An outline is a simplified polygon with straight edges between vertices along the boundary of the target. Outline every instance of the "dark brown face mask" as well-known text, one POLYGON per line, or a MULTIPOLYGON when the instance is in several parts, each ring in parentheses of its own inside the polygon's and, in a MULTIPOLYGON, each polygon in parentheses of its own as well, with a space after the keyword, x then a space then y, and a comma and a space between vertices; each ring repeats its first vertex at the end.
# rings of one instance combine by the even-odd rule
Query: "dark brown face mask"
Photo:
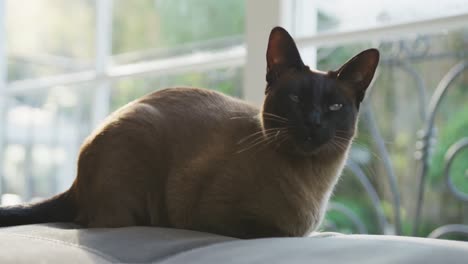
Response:
POLYGON ((336 71, 323 72, 311 70, 303 63, 298 50, 292 38, 284 29, 277 27, 272 30, 269 41, 267 53, 267 80, 266 97, 263 109, 266 114, 276 115, 288 121, 282 122, 278 120, 264 119, 265 129, 276 128, 286 129, 290 135, 288 143, 282 144, 283 150, 302 155, 318 154, 322 149, 331 152, 341 150, 343 145, 353 137, 359 106, 374 75, 379 59, 379 52, 375 49, 365 50, 351 59, 336 71))

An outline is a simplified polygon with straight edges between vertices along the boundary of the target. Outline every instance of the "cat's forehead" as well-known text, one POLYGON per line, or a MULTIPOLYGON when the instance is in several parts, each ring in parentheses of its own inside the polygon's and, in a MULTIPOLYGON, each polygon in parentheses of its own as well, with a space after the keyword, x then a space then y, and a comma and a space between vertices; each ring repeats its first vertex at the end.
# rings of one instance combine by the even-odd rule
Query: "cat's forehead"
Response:
POLYGON ((311 71, 297 74, 288 79, 289 85, 287 85, 292 92, 301 93, 315 94, 317 96, 328 94, 340 89, 336 79, 323 72, 311 71))

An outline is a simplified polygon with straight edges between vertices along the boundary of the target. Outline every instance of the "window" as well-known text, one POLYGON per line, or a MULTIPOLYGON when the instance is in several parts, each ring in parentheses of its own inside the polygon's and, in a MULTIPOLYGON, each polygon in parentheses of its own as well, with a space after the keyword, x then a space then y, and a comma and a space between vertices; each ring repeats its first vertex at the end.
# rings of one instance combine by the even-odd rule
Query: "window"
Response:
MULTIPOLYGON (((377 46, 381 52, 381 62, 377 76, 361 112, 360 133, 352 150, 351 161, 333 198, 324 228, 348 232, 367 232, 426 236, 437 227, 445 223, 466 221, 466 203, 446 187, 444 177, 444 156, 467 133, 468 111, 465 104, 468 97, 466 64, 468 51, 468 7, 465 0, 434 1, 306 0, 201 0, 197 1, 183 0, 68 0, 0 0, 0 131, 0 194, 16 194, 24 200, 49 196, 68 187, 75 176, 76 156, 84 138, 107 114, 128 102, 145 94, 162 88, 180 85, 199 86, 214 89, 258 103, 263 99, 265 83, 265 48, 269 31, 273 26, 282 25, 294 35, 306 63, 321 70, 334 69, 361 50, 377 46), (451 74, 454 79, 436 111, 433 126, 430 117, 441 87, 451 74)), ((451 178, 457 191, 468 193, 465 161, 468 157, 465 151, 453 159, 451 178)))
MULTIPOLYGON (((467 39, 468 29, 466 25, 468 9, 464 1, 399 1, 316 1, 317 34, 302 39, 303 46, 313 46, 317 48, 316 65, 321 70, 335 69, 346 60, 365 48, 378 47, 381 52, 381 63, 373 85, 361 114, 360 132, 353 147, 350 164, 335 193, 325 226, 345 232, 395 233, 427 236, 438 227, 449 222, 462 223, 466 218, 465 201, 448 189, 444 177, 446 154, 466 136, 466 126, 468 122, 468 110, 465 103, 468 98, 466 77, 468 72, 466 65, 467 39), (433 113, 431 108, 438 98, 439 87, 458 67, 460 75, 454 75, 446 94, 441 97, 440 105, 433 113), (365 178, 361 174, 365 174, 376 189, 370 191, 365 178), (431 114, 435 115, 434 126, 430 120, 431 114), (381 197, 372 197, 374 191, 381 197), (360 12, 348 12, 352 9, 360 12)), ((458 191, 466 195, 468 188, 466 177, 466 161, 468 153, 462 150, 454 159, 451 168, 450 178, 458 191)), ((431 233, 440 235, 446 231, 431 233)), ((453 235, 459 239, 468 237, 453 235)), ((445 226, 437 231, 447 230, 445 226)))
POLYGON ((136 98, 158 89, 181 85, 187 85, 211 88, 236 96, 242 95, 245 13, 244 1, 230 0, 225 1, 209 0, 194 1, 184 0, 139 0, 135 1, 111 0, 88 1, 84 0, 59 1, 55 0, 42 0, 31 3, 25 0, 8 0, 0 2, 6 9, 6 33, 0 40, 7 40, 7 86, 0 88, 4 101, 0 103, 1 123, 0 166, 1 176, 0 193, 18 194, 24 200, 48 196, 68 188, 75 177, 77 154, 82 141, 99 122, 110 112, 136 98))

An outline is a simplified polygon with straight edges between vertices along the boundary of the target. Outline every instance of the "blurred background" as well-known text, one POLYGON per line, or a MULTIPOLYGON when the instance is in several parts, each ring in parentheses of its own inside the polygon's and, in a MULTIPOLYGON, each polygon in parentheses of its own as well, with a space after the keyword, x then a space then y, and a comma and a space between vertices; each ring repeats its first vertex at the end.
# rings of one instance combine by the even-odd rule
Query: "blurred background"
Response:
POLYGON ((359 135, 353 147, 349 164, 335 192, 322 230, 334 230, 347 233, 393 234, 468 239, 468 181, 468 74, 468 3, 464 0, 380 0, 248 0, 34 0, 0 0, 0 197, 3 205, 48 197, 69 187, 75 177, 77 154, 84 137, 111 112, 132 100, 155 90, 176 86, 192 86, 209 88, 259 104, 262 100, 265 86, 265 56, 268 33, 273 26, 280 25, 288 29, 295 38, 308 65, 323 70, 335 69, 361 50, 372 47, 380 48, 382 59, 376 78, 362 109, 359 135))

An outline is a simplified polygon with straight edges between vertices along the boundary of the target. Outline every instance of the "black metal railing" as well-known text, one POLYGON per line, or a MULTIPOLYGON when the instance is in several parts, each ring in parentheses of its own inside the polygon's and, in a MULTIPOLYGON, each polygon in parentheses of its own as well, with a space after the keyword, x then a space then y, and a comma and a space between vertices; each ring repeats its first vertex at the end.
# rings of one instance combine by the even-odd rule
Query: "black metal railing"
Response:
MULTIPOLYGON (((467 51, 445 52, 434 54, 430 53, 430 37, 420 37, 411 42, 403 41, 381 44, 381 48, 388 50, 381 62, 382 66, 391 66, 406 73, 415 82, 415 87, 408 87, 417 90, 418 115, 423 123, 423 128, 419 131, 414 131, 417 136, 415 159, 419 170, 415 195, 412 202, 415 209, 412 217, 405 215, 405 222, 412 222, 411 231, 403 234, 417 236, 421 235, 420 231, 423 208, 432 152, 436 143, 435 117, 439 113, 441 103, 451 89, 455 88, 453 84, 464 73, 468 71, 467 51), (429 90, 421 73, 408 61, 420 61, 426 59, 448 58, 461 60, 452 67, 448 71, 439 82, 431 97, 427 97, 429 90)), ((385 177, 391 194, 390 202, 392 206, 392 219, 388 219, 382 206, 382 200, 378 192, 360 165, 351 159, 347 164, 346 170, 361 184, 372 205, 376 218, 377 233, 386 234, 402 235, 401 194, 392 160, 375 118, 375 115, 369 100, 365 100, 361 115, 361 122, 368 131, 378 156, 380 165, 385 173, 385 177)), ((468 149, 468 131, 467 136, 460 139, 450 146, 445 155, 444 174, 446 189, 457 201, 468 204, 468 194, 459 189, 453 182, 451 178, 451 169, 454 159, 464 151, 468 149)), ((361 218, 346 206, 332 202, 328 211, 336 211, 345 216, 356 233, 367 233, 368 229, 361 218)), ((439 238, 449 235, 460 235, 468 237, 468 225, 459 223, 443 225, 430 232, 428 237, 439 238)), ((327 222, 324 228, 331 231, 341 231, 332 223, 327 222)), ((465 175, 468 175, 468 159, 467 161, 465 175)))

